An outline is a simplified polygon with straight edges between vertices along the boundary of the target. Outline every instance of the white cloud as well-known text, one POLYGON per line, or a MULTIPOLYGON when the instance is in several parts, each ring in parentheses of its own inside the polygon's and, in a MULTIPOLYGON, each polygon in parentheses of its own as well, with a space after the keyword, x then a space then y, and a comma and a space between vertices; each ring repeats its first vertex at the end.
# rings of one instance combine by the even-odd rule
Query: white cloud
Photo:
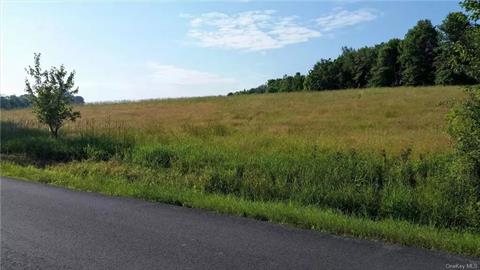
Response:
POLYGON ((151 77, 155 82, 159 82, 163 84, 186 85, 201 85, 224 84, 231 84, 237 82, 231 78, 226 78, 215 74, 191 69, 187 69, 170 65, 164 65, 152 62, 147 64, 151 71, 151 77))
POLYGON ((251 11, 234 14, 228 14, 217 12, 204 13, 199 16, 195 16, 187 14, 182 14, 181 17, 190 19, 190 29, 188 32, 188 36, 196 41, 199 46, 220 48, 227 49, 236 49, 250 51, 262 51, 270 49, 281 48, 290 44, 301 43, 320 36, 335 29, 356 25, 363 22, 374 20, 377 16, 375 10, 367 9, 360 9, 353 11, 339 9, 335 9, 330 14, 317 18, 313 24, 309 25, 299 22, 299 18, 295 16, 278 16, 274 10, 251 11))
POLYGON ((205 47, 215 47, 229 49, 236 49, 254 51, 280 48, 290 44, 298 43, 307 41, 312 38, 320 36, 320 32, 298 23, 296 17, 286 17, 276 16, 274 10, 267 10, 263 11, 251 11, 230 15, 224 13, 214 12, 203 14, 190 20, 190 24, 191 28, 188 33, 191 38, 195 39, 200 46, 205 47))
POLYGON ((332 30, 356 25, 360 23, 375 20, 378 16, 376 10, 366 9, 360 9, 352 11, 338 9, 330 14, 320 17, 316 19, 317 24, 321 29, 321 31, 332 31, 332 30))

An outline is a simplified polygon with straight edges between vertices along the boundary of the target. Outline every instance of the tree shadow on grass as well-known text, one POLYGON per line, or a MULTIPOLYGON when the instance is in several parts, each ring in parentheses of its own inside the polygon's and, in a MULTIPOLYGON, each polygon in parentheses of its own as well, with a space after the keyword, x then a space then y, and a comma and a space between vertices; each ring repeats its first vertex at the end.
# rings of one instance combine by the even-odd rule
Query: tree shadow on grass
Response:
POLYGON ((47 164, 77 160, 108 160, 115 156, 121 156, 133 145, 132 141, 126 138, 117 138, 109 136, 89 134, 88 132, 70 136, 66 135, 56 138, 51 137, 47 131, 40 128, 30 127, 24 124, 10 121, 0 121, 0 127, 1 143, 0 152, 7 160, 18 161, 23 160, 34 165, 38 165, 43 166, 47 164))

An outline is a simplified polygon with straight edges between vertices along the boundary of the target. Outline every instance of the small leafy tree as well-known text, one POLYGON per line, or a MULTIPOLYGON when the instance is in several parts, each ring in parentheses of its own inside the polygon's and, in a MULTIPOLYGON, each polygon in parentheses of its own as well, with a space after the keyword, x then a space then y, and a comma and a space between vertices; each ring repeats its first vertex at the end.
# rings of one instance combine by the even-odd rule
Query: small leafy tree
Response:
MULTIPOLYGON (((450 122, 449 131, 456 143, 456 147, 459 152, 466 162, 470 163, 473 174, 476 179, 480 181, 480 85, 466 87, 467 98, 460 104, 455 107, 452 111, 449 118, 450 122)), ((469 65, 462 66, 469 75, 476 79, 480 79, 480 25, 476 23, 480 18, 480 1, 476 0, 465 0, 462 5, 468 13, 469 17, 472 21, 472 27, 468 30, 467 35, 468 42, 462 44, 456 42, 455 47, 461 56, 461 60, 467 62, 469 65)), ((480 184, 478 190, 480 197, 480 184)))
POLYGON ((34 112, 40 122, 47 125, 52 136, 58 138, 58 131, 63 125, 65 120, 69 120, 73 121, 80 117, 80 113, 74 110, 72 105, 74 94, 78 93, 78 87, 74 89, 74 71, 68 73, 62 64, 59 68, 53 67, 49 70, 42 70, 40 66, 40 54, 34 54, 34 66, 26 68, 27 74, 32 78, 32 83, 27 79, 25 80, 26 86, 26 90, 34 112))

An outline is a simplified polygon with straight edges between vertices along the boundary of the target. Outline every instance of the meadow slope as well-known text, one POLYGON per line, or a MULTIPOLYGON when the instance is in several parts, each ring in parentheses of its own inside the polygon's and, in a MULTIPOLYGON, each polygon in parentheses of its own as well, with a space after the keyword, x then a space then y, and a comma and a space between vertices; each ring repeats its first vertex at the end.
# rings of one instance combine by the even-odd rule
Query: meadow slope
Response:
POLYGON ((455 102, 463 97, 461 87, 430 87, 408 88, 392 88, 197 98, 86 105, 78 108, 82 114, 81 120, 67 125, 59 139, 50 138, 45 129, 36 123, 29 110, 2 111, 2 175, 29 179, 74 188, 209 209, 337 233, 377 239, 476 256, 480 256, 480 205, 478 196, 479 184, 460 171, 446 129, 446 114, 455 102))
MULTIPOLYGON (((241 149, 255 151, 268 150, 284 144, 299 144, 317 145, 319 148, 385 150, 399 153, 402 149, 411 148, 417 153, 449 151, 450 142, 445 130, 445 114, 450 108, 453 101, 462 97, 461 87, 436 87, 363 89, 317 92, 304 92, 226 97, 213 97, 146 101, 108 104, 96 104, 77 107, 83 116, 79 121, 67 125, 66 130, 76 132, 88 129, 98 132, 130 131, 141 137, 164 138, 191 136, 231 146, 235 145, 241 149)), ((24 121, 33 122, 34 117, 28 109, 2 111, 2 120, 24 121)))

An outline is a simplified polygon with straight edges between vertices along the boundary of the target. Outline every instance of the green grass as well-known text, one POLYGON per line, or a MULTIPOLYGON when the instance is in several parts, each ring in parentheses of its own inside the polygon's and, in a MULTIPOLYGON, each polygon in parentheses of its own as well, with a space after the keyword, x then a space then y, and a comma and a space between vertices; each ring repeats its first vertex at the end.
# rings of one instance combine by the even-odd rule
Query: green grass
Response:
POLYGON ((480 181, 469 173, 468 166, 455 155, 443 130, 445 115, 453 100, 462 97, 458 87, 425 87, 415 88, 353 90, 318 93, 297 93, 255 96, 219 97, 82 106, 83 121, 67 126, 59 139, 49 138, 44 128, 32 120, 28 110, 2 112, 1 133, 2 175, 30 179, 71 188, 197 207, 336 233, 442 250, 479 257, 480 213, 480 181))
MULTIPOLYGON (((246 200, 268 202, 293 202, 300 205, 334 209, 349 215, 369 218, 374 220, 392 218, 435 227, 480 232, 480 213, 476 190, 478 186, 477 182, 466 175, 453 175, 454 154, 430 154, 418 159, 412 158, 408 148, 398 155, 357 150, 341 151, 313 148, 292 149, 288 154, 282 152, 249 154, 223 146, 205 145, 195 140, 183 140, 179 143, 164 144, 151 142, 147 144, 123 141, 102 135, 98 137, 87 134, 63 137, 57 140, 49 138, 47 134, 37 134, 24 128, 10 128, 8 123, 2 127, 2 153, 22 157, 27 163, 42 166, 58 162, 115 160, 108 169, 119 166, 118 175, 128 174, 133 182, 145 177, 145 171, 167 175, 183 187, 207 193, 233 195, 246 200), (140 168, 137 172, 123 170, 121 166, 140 168)), ((62 166, 63 170, 69 170, 80 176, 88 173, 80 164, 75 166, 62 166)), ((98 172, 110 177, 109 170, 97 168, 98 172)), ((167 182, 158 182, 161 186, 167 182)))
POLYGON ((337 234, 362 238, 383 240, 389 242, 431 249, 442 250, 470 256, 480 256, 480 235, 466 232, 461 233, 445 229, 439 229, 428 226, 422 226, 392 219, 377 220, 377 221, 345 215, 336 211, 314 207, 303 206, 295 203, 273 202, 256 202, 239 198, 231 195, 214 194, 197 191, 172 184, 154 184, 153 177, 146 174, 146 180, 138 181, 132 181, 127 177, 121 177, 114 173, 109 176, 95 173, 99 166, 109 166, 109 164, 84 163, 80 165, 91 172, 86 175, 78 175, 65 170, 64 166, 79 166, 79 164, 54 166, 41 169, 31 166, 21 166, 6 162, 2 162, 2 175, 26 179, 79 190, 96 192, 108 195, 133 197, 147 200, 210 210, 222 213, 293 225, 299 227, 337 234))

